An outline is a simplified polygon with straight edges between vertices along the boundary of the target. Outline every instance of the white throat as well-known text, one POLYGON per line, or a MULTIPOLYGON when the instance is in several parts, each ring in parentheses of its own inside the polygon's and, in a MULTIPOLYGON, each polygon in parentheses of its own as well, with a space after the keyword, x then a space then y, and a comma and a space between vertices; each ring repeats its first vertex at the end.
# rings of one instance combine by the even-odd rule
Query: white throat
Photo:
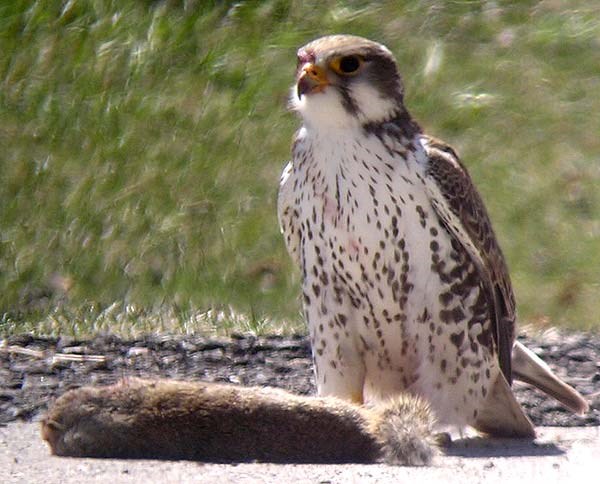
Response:
POLYGON ((292 109, 300 114, 303 120, 304 124, 308 129, 327 130, 335 130, 353 128, 357 128, 361 125, 358 118, 347 111, 343 106, 343 101, 341 96, 338 91, 330 87, 321 92, 304 95, 298 98, 295 87, 292 89, 291 102, 292 109))
POLYGON ((338 90, 331 85, 321 92, 312 93, 298 98, 295 87, 292 91, 290 102, 292 109, 301 115, 305 126, 310 129, 327 130, 354 129, 368 123, 379 122, 390 119, 398 108, 392 99, 382 98, 379 93, 368 84, 362 82, 354 84, 350 94, 357 110, 353 113, 344 107, 344 100, 338 90))

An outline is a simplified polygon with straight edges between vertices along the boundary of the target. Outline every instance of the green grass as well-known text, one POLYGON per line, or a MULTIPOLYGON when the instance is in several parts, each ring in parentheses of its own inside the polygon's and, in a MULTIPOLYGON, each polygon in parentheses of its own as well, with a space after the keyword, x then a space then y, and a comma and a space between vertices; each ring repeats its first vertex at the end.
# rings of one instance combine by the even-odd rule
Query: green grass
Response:
POLYGON ((599 327, 600 305, 600 6, 593 0, 568 2, 398 1, 164 1, 0 1, 0 332, 32 331, 81 333, 106 330, 216 331, 302 329, 298 296, 299 275, 288 258, 276 224, 277 181, 298 121, 285 107, 295 65, 295 50, 310 39, 329 33, 356 33, 383 42, 395 52, 404 75, 408 107, 428 132, 453 144, 461 154, 486 201, 511 269, 522 321, 585 328, 599 327))

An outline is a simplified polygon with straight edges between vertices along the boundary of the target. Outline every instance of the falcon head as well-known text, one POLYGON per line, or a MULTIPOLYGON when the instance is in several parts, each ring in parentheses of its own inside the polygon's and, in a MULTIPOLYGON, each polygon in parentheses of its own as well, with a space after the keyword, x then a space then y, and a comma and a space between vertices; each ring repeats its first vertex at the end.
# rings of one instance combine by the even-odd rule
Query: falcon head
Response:
POLYGON ((300 113, 306 125, 322 128, 344 128, 388 121, 394 118, 404 111, 403 102, 403 85, 392 53, 383 45, 360 37, 347 35, 333 35, 320 38, 311 42, 298 50, 298 63, 296 77, 296 84, 292 92, 292 108, 300 113))

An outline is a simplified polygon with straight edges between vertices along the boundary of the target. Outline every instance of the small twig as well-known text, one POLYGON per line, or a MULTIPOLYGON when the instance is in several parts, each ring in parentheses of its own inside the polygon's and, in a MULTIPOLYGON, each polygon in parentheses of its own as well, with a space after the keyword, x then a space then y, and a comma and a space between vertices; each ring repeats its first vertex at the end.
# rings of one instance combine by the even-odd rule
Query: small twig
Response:
POLYGON ((106 356, 102 355, 88 355, 70 354, 56 353, 52 358, 52 363, 59 362, 69 361, 84 362, 106 362, 106 356))
MULTIPOLYGON (((74 354, 56 353, 51 355, 51 364, 58 362, 66 362, 70 361, 81 362, 95 362, 104 363, 108 359, 103 355, 86 355, 74 354)), ((47 351, 35 350, 15 345, 11 345, 9 346, 0 346, 0 352, 11 354, 18 354, 32 357, 42 359, 50 358, 47 351)))
POLYGON ((46 357, 45 351, 36 350, 14 345, 9 346, 0 346, 0 352, 3 352, 11 354, 20 354, 33 357, 42 359, 46 357))

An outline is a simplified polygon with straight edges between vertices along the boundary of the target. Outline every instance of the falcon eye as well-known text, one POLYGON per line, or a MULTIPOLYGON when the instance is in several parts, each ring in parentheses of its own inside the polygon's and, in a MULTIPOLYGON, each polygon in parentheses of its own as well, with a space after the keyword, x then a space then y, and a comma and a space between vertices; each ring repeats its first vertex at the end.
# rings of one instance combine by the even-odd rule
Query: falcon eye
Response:
POLYGON ((339 67, 341 71, 348 74, 356 72, 360 66, 360 61, 358 57, 354 56, 347 56, 340 59, 339 67))
POLYGON ((354 55, 348 55, 350 56, 345 56, 334 59, 331 63, 332 69, 338 74, 347 76, 356 74, 362 66, 364 61, 360 56, 354 55))

